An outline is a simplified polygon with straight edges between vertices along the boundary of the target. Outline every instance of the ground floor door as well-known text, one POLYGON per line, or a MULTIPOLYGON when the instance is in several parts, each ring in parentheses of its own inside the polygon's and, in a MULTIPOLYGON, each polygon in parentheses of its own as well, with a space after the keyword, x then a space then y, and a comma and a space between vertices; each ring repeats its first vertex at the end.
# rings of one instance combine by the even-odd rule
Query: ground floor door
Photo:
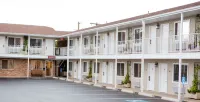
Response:
POLYGON ((52 76, 53 72, 52 74, 53 68, 53 61, 48 61, 47 59, 46 64, 46 76, 49 77, 47 76, 52 76))
POLYGON ((73 62, 74 75, 74 78, 78 78, 77 74, 78 70, 77 69, 78 65, 77 62, 73 62))
POLYGON ((113 84, 113 77, 114 73, 113 75, 114 71, 114 63, 113 62, 109 62, 108 65, 108 84, 113 84))
POLYGON ((148 63, 148 67, 147 74, 148 72, 147 79, 147 90, 154 90, 154 83, 155 79, 154 81, 155 77, 155 63, 148 63))
POLYGON ((107 83, 107 64, 108 63, 104 62, 102 64, 102 83, 107 83))
POLYGON ((167 93, 167 67, 168 67, 166 63, 162 63, 160 64, 159 73, 159 90, 160 92, 164 92, 167 93))

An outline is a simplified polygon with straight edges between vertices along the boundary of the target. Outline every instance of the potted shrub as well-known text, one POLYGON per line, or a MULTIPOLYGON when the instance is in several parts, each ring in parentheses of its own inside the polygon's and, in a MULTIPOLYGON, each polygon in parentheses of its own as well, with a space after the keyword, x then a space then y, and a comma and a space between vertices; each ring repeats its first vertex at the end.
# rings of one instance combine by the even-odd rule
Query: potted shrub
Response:
POLYGON ((198 78, 198 70, 200 70, 200 66, 196 66, 194 69, 194 78, 192 82, 192 86, 191 86, 189 90, 188 88, 189 97, 192 98, 196 99, 200 99, 200 89, 198 89, 198 85, 200 82, 200 80, 198 78))
POLYGON ((86 76, 87 81, 92 82, 92 61, 90 61, 89 72, 87 78, 86 76))
POLYGON ((130 63, 127 63, 127 72, 125 78, 122 82, 122 85, 126 88, 130 88, 131 86, 131 84, 129 72, 130 63))

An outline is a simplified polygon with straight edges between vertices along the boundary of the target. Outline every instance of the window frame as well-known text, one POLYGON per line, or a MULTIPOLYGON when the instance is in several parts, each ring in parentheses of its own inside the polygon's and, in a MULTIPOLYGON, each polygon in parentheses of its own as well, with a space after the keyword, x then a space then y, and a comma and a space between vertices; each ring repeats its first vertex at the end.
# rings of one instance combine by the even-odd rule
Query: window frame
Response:
MULTIPOLYGON (((177 39, 176 35, 177 36, 178 36, 180 35, 180 30, 179 32, 178 34, 178 29, 177 27, 177 32, 176 29, 176 23, 178 27, 178 25, 178 24, 181 25, 178 23, 181 23, 180 19, 179 21, 175 21, 174 24, 174 28, 173 26, 174 30, 173 36, 175 36, 175 39, 175 40, 179 40, 179 36, 177 39)), ((188 30, 189 28, 189 33, 190 33, 191 22, 190 19, 186 19, 182 21, 185 22, 189 22, 189 27, 188 30)), ((179 31, 180 29, 180 28, 179 26, 179 31)), ((184 33, 183 35, 185 35, 184 33)), ((189 35, 190 34, 188 34, 188 35, 189 35)))
MULTIPOLYGON (((94 39, 94 45, 96 48, 96 43, 97 37, 95 34, 94 39)), ((99 34, 98 36, 98 48, 100 45, 100 38, 101 38, 99 34)))
POLYGON ((69 71, 73 71, 73 62, 69 61, 69 71), (70 62, 72 66, 71 65, 71 70, 70 67, 70 62))
POLYGON ((85 61, 83 62, 83 71, 82 71, 83 73, 87 73, 88 72, 88 62, 85 61), (85 66, 84 66, 86 62, 86 69, 85 69, 85 66), (85 70, 84 70, 85 69, 85 70), (86 71, 85 70, 86 70, 86 71))
MULTIPOLYGON (((97 74, 99 74, 100 70, 100 62, 97 62, 97 74), (99 66, 98 67, 98 65, 99 65, 99 66)), ((94 70, 93 73, 96 74, 95 70, 96 71, 95 69, 96 67, 96 62, 94 62, 93 66, 94 70)))
POLYGON ((16 47, 17 46, 18 47, 16 44, 16 40, 17 38, 20 39, 20 44, 19 45, 21 48, 22 42, 22 37, 20 37, 8 36, 7 39, 7 43, 9 47, 10 45, 9 44, 9 38, 13 38, 14 40, 14 42, 13 43, 15 44, 10 46, 16 47))
POLYGON ((83 36, 83 44, 84 46, 88 46, 89 44, 89 36, 85 36, 84 38, 83 36), (85 39, 87 39, 87 44, 85 44, 85 39))
MULTIPOLYGON (((179 63, 173 63, 172 66, 173 70, 172 68, 172 83, 179 83, 179 79, 178 81, 174 81, 174 65, 179 65, 179 63)), ((188 76, 189 72, 188 68, 189 70, 188 66, 189 68, 189 64, 187 63, 182 63, 182 65, 187 65, 187 82, 184 83, 187 84, 188 84, 189 80, 189 78, 188 77, 190 76, 188 76)))
MULTIPOLYGON (((139 62, 134 62, 133 65, 133 70, 134 76, 132 77, 136 78, 139 78, 140 80, 141 76, 141 63, 139 62), (140 77, 135 77, 135 66, 134 65, 136 64, 140 64, 140 77)), ((138 71, 139 71, 139 70, 138 69, 138 71)), ((139 73, 138 74, 139 76, 139 73)))
POLYGON ((117 76, 120 77, 124 77, 125 76, 125 62, 119 62, 116 64, 123 64, 124 64, 124 72, 122 76, 121 73, 122 75, 121 69, 121 65, 120 66, 120 75, 118 75, 118 66, 117 69, 117 76))
POLYGON ((15 68, 14 67, 14 60, 13 60, 4 59, 0 60, 1 63, 0 70, 7 70, 15 68), (3 60, 7 61, 7 68, 3 68, 3 60), (10 68, 9 64, 11 64, 8 62, 12 61, 13 67, 14 68, 10 68))
POLYGON ((36 45, 38 46, 36 47, 42 48, 43 44, 43 39, 41 38, 30 38, 30 46, 31 48, 35 46, 31 46, 31 39, 40 40, 41 40, 41 46, 36 45))
POLYGON ((124 42, 126 41, 126 31, 119 31, 117 36, 118 36, 118 43, 119 42, 124 42), (124 32, 124 41, 122 39, 123 38, 121 35, 122 35, 122 32, 123 34, 124 32), (121 36, 122 37, 120 37, 119 36, 120 35, 121 36), (119 39, 120 38, 122 38, 120 40, 119 39))
MULTIPOLYGON (((135 35, 136 37, 136 35, 135 31, 138 30, 142 31, 142 30, 142 28, 140 27, 138 28, 134 28, 133 31, 134 31, 133 34, 134 40, 139 40, 137 39, 136 39, 135 35)), ((141 33, 141 34, 139 32, 139 39, 140 37, 141 36, 141 40, 142 38, 142 32, 141 33)))
POLYGON ((74 45, 74 39, 70 39, 69 42, 69 47, 75 46, 74 45))

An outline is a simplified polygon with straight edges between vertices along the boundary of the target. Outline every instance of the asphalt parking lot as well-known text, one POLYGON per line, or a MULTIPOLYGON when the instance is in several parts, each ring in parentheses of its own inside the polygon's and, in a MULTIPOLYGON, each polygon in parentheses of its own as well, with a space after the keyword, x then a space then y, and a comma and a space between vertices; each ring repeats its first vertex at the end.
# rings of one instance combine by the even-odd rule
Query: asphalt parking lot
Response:
POLYGON ((169 102, 153 97, 148 97, 142 96, 135 94, 124 93, 119 91, 102 88, 86 85, 71 82, 67 82, 62 80, 50 79, 0 79, 0 102, 169 102))

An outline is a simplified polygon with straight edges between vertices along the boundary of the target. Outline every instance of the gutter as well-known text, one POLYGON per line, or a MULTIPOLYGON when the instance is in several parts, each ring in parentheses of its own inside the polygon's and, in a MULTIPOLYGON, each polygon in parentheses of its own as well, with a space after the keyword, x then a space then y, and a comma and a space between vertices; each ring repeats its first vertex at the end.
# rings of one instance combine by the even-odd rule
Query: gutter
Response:
POLYGON ((19 35, 23 36, 27 35, 26 36, 38 37, 42 37, 53 38, 61 38, 61 36, 56 35, 58 36, 54 35, 49 35, 39 34, 35 34, 21 33, 16 33, 4 32, 0 32, 0 35, 18 35, 19 37, 19 35))

